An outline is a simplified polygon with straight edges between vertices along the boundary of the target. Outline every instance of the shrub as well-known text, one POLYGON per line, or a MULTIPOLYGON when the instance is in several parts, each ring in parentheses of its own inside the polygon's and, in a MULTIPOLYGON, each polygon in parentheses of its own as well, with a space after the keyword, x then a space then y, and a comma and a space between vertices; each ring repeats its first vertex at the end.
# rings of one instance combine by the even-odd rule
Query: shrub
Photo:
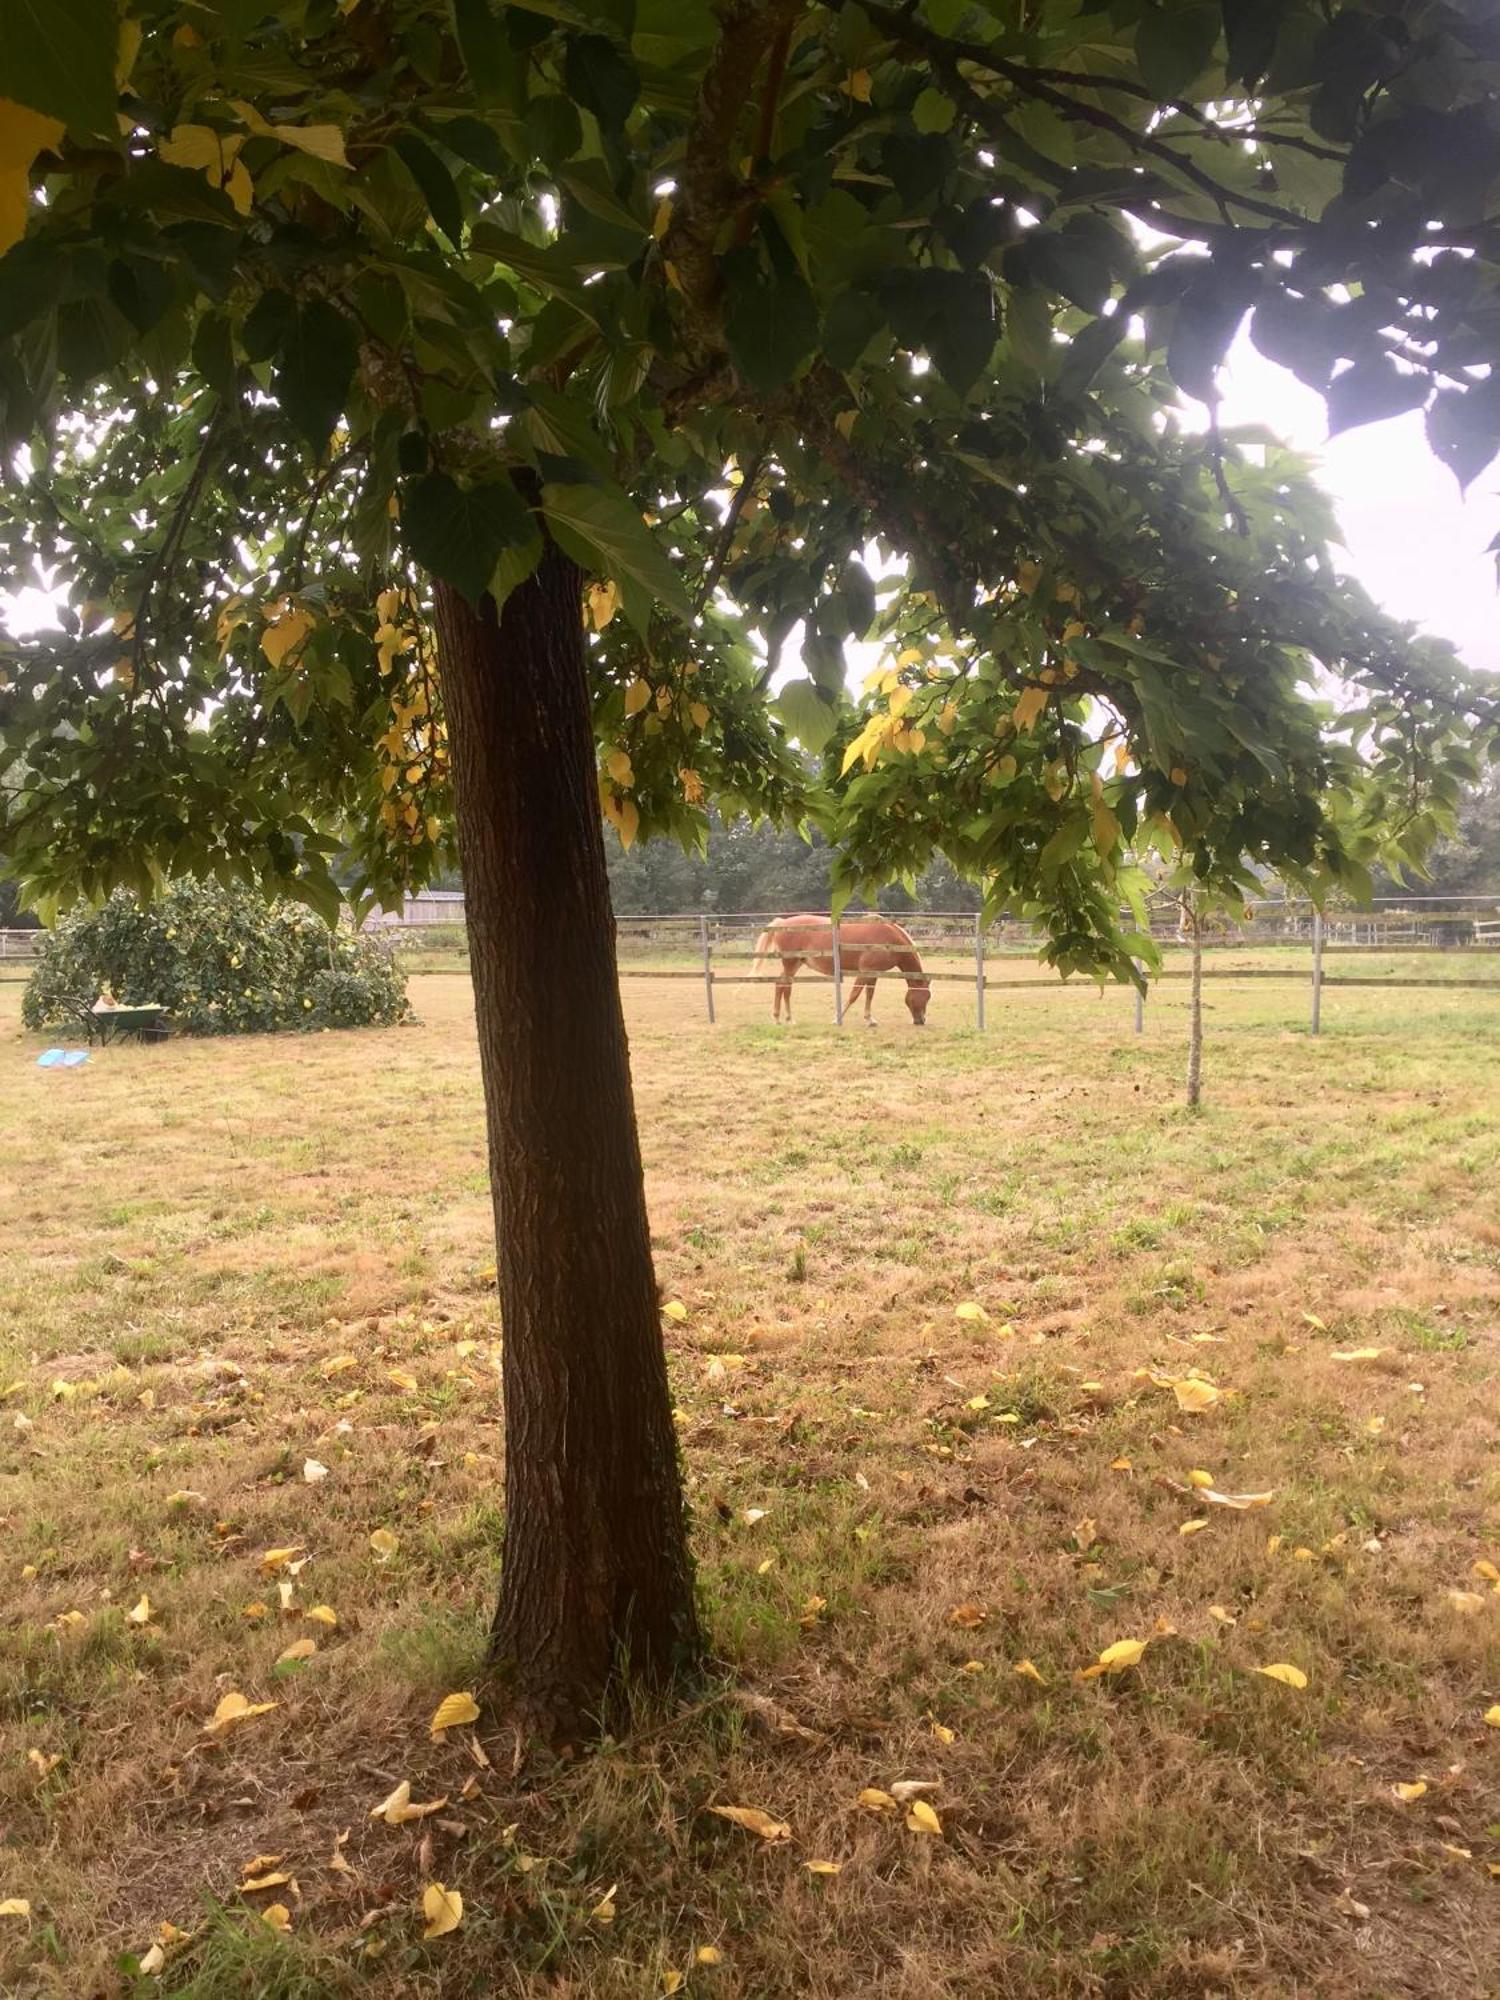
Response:
POLYGON ((321 919, 299 905, 267 903, 246 888, 181 880, 147 904, 120 890, 102 906, 66 917, 40 941, 37 962, 23 997, 23 1021, 34 1031, 67 1025, 76 1008, 92 1003, 106 988, 123 1004, 157 1002, 169 1009, 178 1033, 222 1034, 396 1023, 409 1015, 404 979, 386 948, 375 939, 345 930, 331 931, 321 919))

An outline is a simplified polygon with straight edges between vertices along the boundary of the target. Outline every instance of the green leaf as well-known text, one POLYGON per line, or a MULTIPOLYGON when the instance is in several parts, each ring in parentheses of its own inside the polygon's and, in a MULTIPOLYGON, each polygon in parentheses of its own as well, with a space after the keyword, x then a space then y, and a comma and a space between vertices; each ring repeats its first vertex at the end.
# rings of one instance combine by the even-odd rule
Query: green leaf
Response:
POLYGON ((455 249, 459 248, 462 229, 462 209, 457 189, 451 175, 431 147, 411 131, 405 131, 392 140, 392 149, 399 157, 427 203, 429 213, 455 249))
POLYGON ((299 308, 281 343, 271 385, 282 408, 316 452, 321 450, 343 411, 357 361, 357 343, 352 321, 325 300, 314 300, 299 308))
POLYGON ((1136 36, 1136 55, 1143 83, 1165 104, 1181 98, 1207 67, 1219 36, 1221 10, 1213 4, 1183 5, 1177 0, 1162 5, 1159 0, 1142 17, 1136 36))
POLYGON ((115 138, 117 98, 114 70, 118 33, 118 8, 114 0, 5 0, 0 36, 0 96, 46 114, 81 130, 115 138))
POLYGON ((772 393, 788 384, 815 350, 818 340, 818 313, 811 289, 794 269, 778 276, 767 272, 754 249, 747 247, 732 251, 721 260, 727 295, 725 336, 732 361, 743 382, 759 393, 772 393))
POLYGON ((564 78, 570 97, 594 113, 604 134, 618 137, 640 92, 640 77, 633 64, 606 37, 595 35, 570 36, 564 62, 564 78))
POLYGON ((816 754, 823 749, 837 726, 837 710, 810 679, 797 679, 783 686, 773 705, 789 732, 811 753, 816 754))
POLYGON ((491 8, 490 0, 451 0, 455 32, 460 52, 477 100, 482 105, 505 100, 512 79, 514 59, 507 40, 491 8))
POLYGON ((193 338, 191 354, 194 366, 213 391, 227 404, 233 400, 237 384, 237 373, 233 352, 231 330, 228 320, 219 314, 207 313, 200 320, 193 338))
POLYGON ((1216 375, 1245 310, 1244 286, 1237 273, 1210 268, 1188 286, 1178 306, 1168 347, 1167 362, 1172 377, 1184 392, 1209 403, 1216 397, 1216 375))
POLYGON ((1426 402, 1430 384, 1424 374, 1403 373, 1387 358, 1357 361, 1331 381, 1326 392, 1330 436, 1348 429, 1401 414, 1426 402))
POLYGON ((404 493, 401 512, 401 534, 411 558, 437 579, 451 584, 476 607, 489 585, 503 550, 526 542, 536 530, 525 500, 508 477, 463 488, 444 472, 432 472, 418 480, 404 493))
POLYGON ((691 607, 681 581, 629 499, 623 493, 606 491, 603 487, 549 483, 543 487, 541 507, 549 527, 562 548, 585 569, 616 581, 634 581, 653 597, 683 618, 691 618, 691 607))
POLYGON ((1430 447, 1454 475, 1463 491, 1500 451, 1500 405, 1491 382, 1465 390, 1441 389, 1426 412, 1426 433, 1430 447))
POLYGON ((956 114, 956 108, 952 100, 943 91, 930 87, 921 91, 913 104, 911 116, 916 130, 922 133, 945 133, 953 124, 956 114))
POLYGON ((510 545, 503 549, 489 583, 489 590, 499 610, 514 590, 534 572, 542 556, 545 544, 532 516, 532 533, 526 541, 510 545))
POLYGON ((983 374, 998 336, 993 289, 987 274, 934 271, 928 274, 934 283, 936 309, 926 332, 926 346, 939 372, 958 395, 965 396, 983 374))

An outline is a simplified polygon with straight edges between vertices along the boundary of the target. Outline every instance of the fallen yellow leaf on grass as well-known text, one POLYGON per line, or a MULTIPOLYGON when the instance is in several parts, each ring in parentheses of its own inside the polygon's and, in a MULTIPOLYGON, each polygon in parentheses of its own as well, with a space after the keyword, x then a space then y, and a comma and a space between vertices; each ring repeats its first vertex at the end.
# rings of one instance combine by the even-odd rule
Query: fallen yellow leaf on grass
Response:
POLYGON ((931 1734, 943 1745, 950 1745, 956 1741, 955 1732, 949 1727, 931 1718, 930 1723, 931 1734))
POLYGON ((431 1940, 456 1930, 462 1921, 464 1908, 463 1899, 459 1891, 446 1889, 444 1885, 434 1882, 423 1891, 422 1908, 426 1921, 423 1933, 424 1939, 431 1940))
POLYGON ((1232 1626, 1238 1622, 1236 1616, 1221 1605, 1209 1605, 1208 1610, 1208 1615, 1221 1625, 1232 1626))
POLYGON ((941 1837, 942 1827, 938 1815, 925 1800, 918 1798, 912 1802, 907 1814, 905 1823, 908 1829, 919 1834, 941 1837))
POLYGON ((842 1873, 843 1863, 824 1859, 813 1859, 804 1864, 807 1872, 821 1876, 835 1876, 842 1873))
POLYGON ((276 1701, 251 1703, 243 1693, 233 1689, 222 1697, 209 1720, 204 1725, 205 1733, 214 1736, 222 1734, 235 1725, 271 1711, 279 1705, 276 1701))
POLYGON ((1275 1663, 1255 1668, 1256 1673, 1296 1689, 1306 1689, 1308 1682, 1306 1674, 1293 1665, 1286 1663, 1275 1663))
POLYGON ((1455 1610, 1466 1615, 1476 1613, 1484 1607, 1485 1599, 1481 1593, 1458 1589, 1450 1589, 1448 1595, 1450 1603, 1455 1610))
POLYGON ((673 1969, 669 1969, 664 1973, 661 1992, 666 2000, 680 1992, 684 1983, 685 1975, 680 1971, 673 1969))
POLYGON ((291 1642, 278 1656, 276 1665, 293 1664, 311 1658, 318 1650, 317 1642, 309 1636, 291 1642))
POLYGON ((1212 1489, 1215 1484, 1214 1476, 1205 1470, 1199 1469, 1189 1470, 1187 1477, 1188 1483, 1195 1488, 1204 1489, 1212 1489))
POLYGON ((985 1622, 988 1614, 984 1607, 974 1602, 965 1602, 954 1607, 948 1614, 948 1622, 953 1625, 962 1629, 975 1629, 985 1622))
POLYGON ((329 1605, 321 1604, 306 1609, 303 1614, 306 1620, 317 1623, 329 1629, 337 1628, 339 1622, 337 1613, 329 1605))
POLYGON ((381 1561, 389 1560, 396 1552, 399 1546, 399 1541, 395 1534, 387 1528, 379 1528, 369 1536, 369 1546, 381 1561))
POLYGON ((1412 1803, 1424 1796, 1428 1790, 1426 1780, 1393 1783, 1390 1790, 1399 1802, 1412 1803))
POLYGON ((1207 1529, 1211 1525, 1205 1517, 1197 1517, 1180 1524, 1178 1531, 1180 1537, 1191 1537, 1207 1529))
POLYGON ((434 1738, 441 1740, 443 1732, 450 1728, 476 1723, 479 1718, 480 1710, 472 1695, 467 1692, 456 1692, 448 1695, 440 1702, 431 1719, 429 1727, 434 1738))
POLYGON ((441 1811, 447 1803, 447 1796, 420 1805, 412 1801, 410 1781, 403 1780, 388 1796, 370 1811, 369 1818, 383 1820, 385 1824, 396 1827, 441 1811))
POLYGON ((1149 1644, 1148 1640, 1126 1639, 1115 1642, 1103 1650, 1094 1664, 1081 1671, 1080 1678, 1089 1679, 1105 1674, 1121 1673, 1138 1665, 1149 1644))
POLYGON ((711 1806, 708 1810, 769 1842, 790 1839, 791 1829, 788 1823, 780 1821, 758 1808, 741 1806, 711 1806))
POLYGON ((609 1888, 589 1913, 590 1920, 606 1925, 613 1923, 616 1913, 616 1907, 614 1899, 618 1885, 609 1888))
POLYGON ((387 1380, 395 1387, 405 1393, 415 1392, 419 1386, 417 1378, 408 1371, 394 1366, 387 1370, 387 1380))
POLYGON ((675 1323, 681 1323, 686 1321, 688 1317, 688 1309, 682 1301, 674 1299, 664 1303, 662 1307, 662 1314, 675 1323))
POLYGON ((322 1364, 321 1372, 325 1378, 330 1379, 359 1365, 359 1360, 356 1355, 347 1353, 332 1356, 322 1364))
POLYGON ((285 1931, 290 1928, 291 1912, 285 1904, 273 1903, 259 1913, 262 1921, 276 1931, 285 1931))
POLYGON ((1082 1552, 1091 1547, 1097 1538, 1097 1522, 1091 1517, 1084 1517, 1072 1528, 1072 1538, 1077 1549, 1082 1552))
POLYGON ((1225 1493, 1213 1488, 1202 1489, 1202 1503, 1239 1511, 1258 1510, 1269 1506, 1275 1498, 1273 1490, 1255 1493, 1225 1493))
POLYGON ((1197 1377, 1190 1377, 1173 1380, 1171 1386, 1179 1408, 1186 1413, 1201 1413, 1216 1404, 1221 1398, 1221 1391, 1210 1381, 1197 1377))
POLYGON ((1376 1361, 1389 1351, 1383 1347, 1363 1347, 1349 1350, 1331 1352, 1330 1359, 1342 1363, 1358 1363, 1376 1361))
POLYGON ((1484 1559, 1474 1561, 1471 1573, 1483 1580, 1500 1585, 1500 1570, 1494 1563, 1484 1559))
POLYGON ((286 1566, 299 1554, 301 1545, 290 1545, 285 1547, 272 1548, 263 1552, 259 1560, 262 1571, 268 1574, 286 1566))
POLYGON ((238 1893, 245 1894, 258 1892, 285 1885, 293 1879, 289 1873, 279 1870, 263 1874, 250 1876, 240 1883, 238 1893))
MULTIPOLYGON (((46 1777, 62 1760, 62 1753, 46 1753, 35 1747, 30 1747, 27 1753, 28 1761, 40 1777, 46 1777)), ((1500 1709, 1494 1712, 1500 1718, 1500 1709)))
POLYGON ((0 1900, 0 1917, 9 1917, 29 1919, 31 1915, 31 1906, 28 1899, 17 1897, 0 1900))
POLYGON ((982 1322, 988 1319, 988 1313, 982 1305, 973 1301, 965 1301, 954 1307, 954 1317, 961 1321, 972 1323, 982 1322))
POLYGON ((1121 1456, 1111 1462, 1110 1470, 1126 1472, 1133 1470, 1133 1462, 1129 1457, 1121 1456))
POLYGON ((723 1955, 719 1948, 711 1945, 706 1945, 698 1948, 695 1954, 695 1963, 706 1966, 717 1966, 723 1962, 723 1955))
POLYGON ((125 1614, 127 1621, 139 1626, 144 1626, 149 1622, 153 1614, 148 1595, 143 1593, 136 1604, 125 1614))
POLYGON ((1500 1704, 1496 1704, 1486 1711, 1482 1719, 1486 1725, 1500 1729, 1500 1704))
POLYGON ((891 1793, 880 1788, 868 1787, 861 1790, 855 1802, 857 1806, 870 1811, 879 1812, 896 1811, 897 1801, 891 1793))
POLYGON ((1046 1687, 1048 1684, 1045 1678, 1032 1660, 1027 1656, 1015 1664, 1012 1670, 1015 1675, 1028 1680, 1041 1687, 1046 1687))

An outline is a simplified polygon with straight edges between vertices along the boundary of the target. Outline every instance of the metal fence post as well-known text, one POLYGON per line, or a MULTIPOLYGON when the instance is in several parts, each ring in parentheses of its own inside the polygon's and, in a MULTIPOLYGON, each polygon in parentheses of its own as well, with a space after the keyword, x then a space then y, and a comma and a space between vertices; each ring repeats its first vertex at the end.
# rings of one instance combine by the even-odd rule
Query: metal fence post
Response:
POLYGON ((1312 927, 1312 975, 1310 1031, 1313 1036, 1319 1035, 1321 1022, 1321 997, 1323 981, 1324 922, 1320 911, 1314 911, 1312 927))
POLYGON ((982 1032, 985 1027, 985 1008, 986 986, 984 933, 982 913, 976 913, 974 921, 974 945, 976 988, 976 1020, 978 1030, 982 1032))
POLYGON ((842 963, 839 919, 835 915, 831 922, 832 962, 834 988, 835 1024, 841 1027, 844 1017, 844 999, 842 989, 842 963))
POLYGON ((706 916, 699 915, 699 928, 707 1017, 710 1024, 714 1024, 716 1018, 710 940, 706 916))

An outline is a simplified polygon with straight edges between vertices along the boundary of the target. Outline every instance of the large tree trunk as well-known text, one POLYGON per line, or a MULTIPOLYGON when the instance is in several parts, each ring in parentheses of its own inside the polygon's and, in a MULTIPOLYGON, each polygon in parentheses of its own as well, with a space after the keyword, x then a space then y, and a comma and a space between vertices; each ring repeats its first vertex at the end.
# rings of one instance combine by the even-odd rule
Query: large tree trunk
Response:
POLYGON ((454 776, 495 1211, 503 1342, 506 1532, 491 1658, 503 1696, 526 1723, 555 1738, 599 1727, 630 1684, 658 1684, 696 1660, 699 1637, 614 949, 587 687, 579 570, 549 542, 537 572, 497 610, 488 596, 477 614, 450 586, 436 585, 439 654, 454 776))

